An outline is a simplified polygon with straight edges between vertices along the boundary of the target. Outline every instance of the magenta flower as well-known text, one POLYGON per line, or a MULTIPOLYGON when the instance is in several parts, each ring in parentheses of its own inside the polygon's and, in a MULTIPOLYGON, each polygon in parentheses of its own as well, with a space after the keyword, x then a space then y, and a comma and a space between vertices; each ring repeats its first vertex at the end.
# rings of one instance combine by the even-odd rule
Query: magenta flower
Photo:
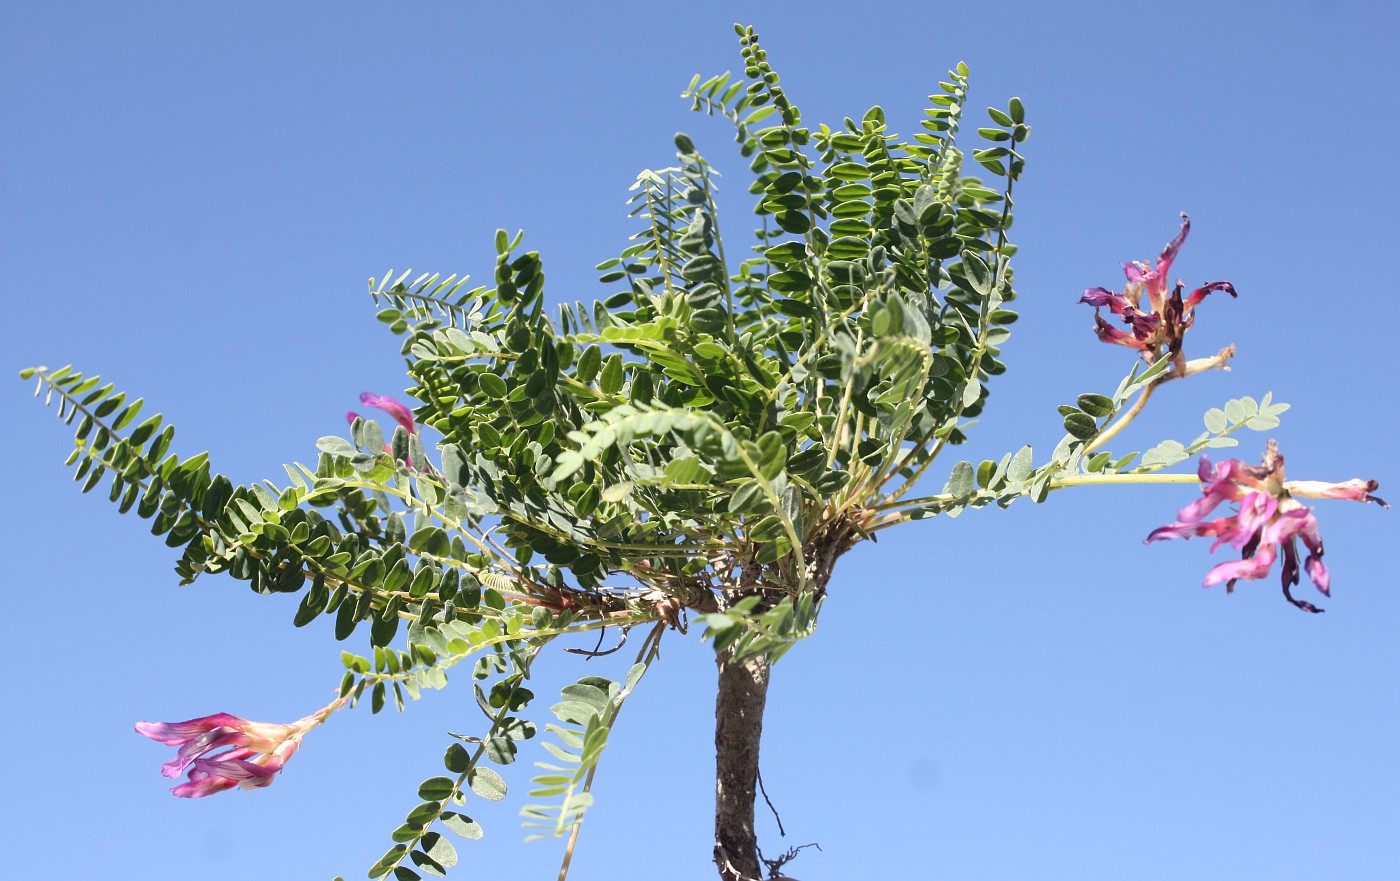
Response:
POLYGON ((1126 346, 1138 350, 1149 364, 1164 356, 1172 358, 1178 375, 1186 374, 1186 364, 1181 352, 1183 336, 1194 323, 1195 309, 1211 291, 1225 291, 1233 297, 1237 296, 1233 285, 1226 281, 1210 282, 1196 289, 1187 297, 1182 297, 1182 286, 1179 281, 1168 293, 1170 268, 1190 231, 1190 218, 1183 212, 1181 227, 1176 237, 1164 247, 1155 266, 1140 262, 1122 264, 1128 284, 1120 294, 1101 287, 1086 290, 1080 301, 1095 308, 1096 333, 1102 341, 1126 346), (1129 330, 1117 328, 1102 316, 1099 310, 1107 307, 1129 330))
POLYGON ((189 780, 170 789, 176 797, 198 798, 236 787, 247 789, 266 787, 299 747, 305 733, 320 724, 344 704, 344 698, 339 698, 320 711, 290 724, 253 722, 230 714, 221 713, 177 723, 138 722, 134 729, 144 736, 179 749, 175 757, 162 766, 162 775, 177 779, 188 769, 189 780))
MULTIPOLYGON (((389 414, 410 434, 417 433, 413 415, 409 408, 392 397, 375 395, 368 392, 361 392, 360 399, 362 403, 382 410, 389 414)), ((348 423, 353 424, 356 419, 362 418, 359 414, 349 410, 345 415, 348 423)), ((386 441, 383 445, 383 450, 392 457, 393 453, 391 444, 386 441)))
MULTIPOLYGON (((414 417, 410 409, 399 401, 389 396, 381 396, 366 392, 362 392, 360 396, 361 403, 382 410, 390 415, 411 434, 416 432, 414 417)), ((360 416, 352 411, 345 414, 349 423, 360 416)))
POLYGON ((1300 582, 1298 539, 1309 552, 1301 567, 1321 594, 1330 595, 1330 575, 1323 561, 1323 545, 1312 511, 1295 500, 1294 496, 1344 499, 1388 505, 1371 494, 1379 484, 1357 479, 1334 485, 1315 481, 1285 482, 1283 458, 1271 440, 1261 466, 1249 466, 1231 458, 1213 467, 1207 457, 1201 457, 1198 473, 1204 497, 1179 511, 1175 522, 1154 530, 1146 539, 1146 544, 1164 539, 1215 536, 1212 552, 1225 542, 1242 552, 1242 559, 1215 565, 1204 580, 1204 587, 1224 582, 1231 592, 1237 580, 1258 580, 1266 576, 1277 559, 1282 556, 1282 583, 1284 596, 1298 608, 1311 612, 1324 611, 1310 603, 1293 597, 1290 589, 1300 582), (1237 503, 1234 516, 1206 519, 1219 505, 1226 502, 1237 503))

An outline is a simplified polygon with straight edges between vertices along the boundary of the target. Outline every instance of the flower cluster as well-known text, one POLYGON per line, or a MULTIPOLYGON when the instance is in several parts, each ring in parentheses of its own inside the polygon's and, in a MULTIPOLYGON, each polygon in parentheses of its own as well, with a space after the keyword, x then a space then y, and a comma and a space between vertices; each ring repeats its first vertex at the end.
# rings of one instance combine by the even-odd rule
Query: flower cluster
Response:
POLYGON ((1315 481, 1285 482, 1283 457, 1271 440, 1261 465, 1253 467, 1232 459, 1213 466, 1203 455, 1198 471, 1203 497, 1179 511, 1175 522, 1152 531, 1145 542, 1200 536, 1216 536, 1212 551, 1226 543, 1242 552, 1242 559, 1215 565, 1204 580, 1204 587, 1224 582, 1231 591, 1237 580, 1257 580, 1266 576, 1277 559, 1282 556, 1282 584, 1285 597, 1298 608, 1311 612, 1324 611, 1309 602, 1292 597, 1291 588, 1299 583, 1301 569, 1323 595, 1330 595, 1330 575, 1323 561, 1323 544, 1312 511, 1294 497, 1328 498, 1387 504, 1371 494, 1379 484, 1358 479, 1332 484, 1315 481), (1226 502, 1236 503, 1236 514, 1207 520, 1216 507, 1226 502), (1301 540, 1309 553, 1300 565, 1297 541, 1301 540))
POLYGON ((139 722, 134 729, 144 736, 179 749, 176 756, 162 766, 162 775, 174 779, 188 771, 189 781, 171 788, 176 797, 198 798, 237 787, 247 789, 267 787, 299 747, 305 733, 320 724, 345 702, 339 698, 322 710, 289 724, 253 722, 224 712, 179 723, 139 722))
MULTIPOLYGON (((1168 293, 1170 268, 1190 231, 1190 218, 1184 212, 1179 232, 1160 254, 1155 267, 1141 261, 1122 264, 1128 284, 1120 294, 1101 287, 1086 290, 1080 301, 1095 308, 1096 333, 1102 341, 1137 349, 1147 361, 1154 362, 1163 357, 1172 358, 1176 375, 1181 376, 1190 372, 1182 354, 1182 343, 1185 333, 1194 323, 1195 309, 1212 291, 1224 291, 1234 298, 1238 295, 1229 281, 1211 281, 1183 297, 1183 285, 1178 281, 1168 293), (1100 314, 1101 308, 1106 308, 1130 329, 1116 328, 1100 314)), ((1206 364, 1199 365, 1197 369, 1222 364, 1234 351, 1228 350, 1206 364)))

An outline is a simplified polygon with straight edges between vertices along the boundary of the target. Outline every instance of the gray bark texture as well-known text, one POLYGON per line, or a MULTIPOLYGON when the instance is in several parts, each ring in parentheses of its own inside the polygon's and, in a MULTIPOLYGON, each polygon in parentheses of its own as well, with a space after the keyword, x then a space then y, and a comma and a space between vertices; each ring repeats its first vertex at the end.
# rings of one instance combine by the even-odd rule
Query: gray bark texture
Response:
POLYGON ((754 825, 756 791, 763 718, 770 673, 769 662, 761 656, 751 657, 737 663, 729 663, 727 653, 718 656, 718 686, 716 706, 716 802, 714 859, 723 881, 756 881, 763 876, 754 825))
MULTIPOLYGON (((759 759, 764 713, 770 677, 770 663, 764 655, 753 656, 732 664, 726 651, 717 654, 718 680, 716 707, 716 810, 714 858, 722 881, 762 881, 764 865, 759 856, 755 827, 755 801, 758 791, 759 759)), ((818 599, 823 596, 837 560, 858 541, 862 533, 852 517, 842 517, 813 534, 804 550, 805 583, 813 588, 818 599)), ((746 560, 740 580, 725 597, 729 604, 745 596, 781 596, 784 589, 765 585, 763 567, 746 560)), ((784 877, 772 881, 792 881, 784 877)))

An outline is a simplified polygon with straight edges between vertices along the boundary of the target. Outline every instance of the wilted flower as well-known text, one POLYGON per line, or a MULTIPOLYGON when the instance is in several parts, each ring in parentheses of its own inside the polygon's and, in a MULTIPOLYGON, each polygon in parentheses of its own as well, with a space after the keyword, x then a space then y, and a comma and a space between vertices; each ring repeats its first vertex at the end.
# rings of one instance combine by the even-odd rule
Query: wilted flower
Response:
POLYGON ((171 789, 176 797, 199 798, 238 786, 245 789, 266 787, 298 748, 305 733, 320 724, 345 702, 340 698, 321 710, 290 724, 253 722, 224 712, 177 723, 138 722, 134 729, 142 735, 179 749, 176 756, 162 766, 162 775, 176 779, 188 769, 189 780, 171 789))
MULTIPOLYGON (((1237 296, 1233 285, 1226 281, 1209 282, 1183 298, 1181 282, 1176 283, 1168 293, 1168 273, 1190 230, 1190 219, 1184 212, 1178 235, 1162 250, 1155 267, 1141 261, 1123 264, 1127 284, 1121 294, 1101 287, 1086 290, 1079 302, 1095 307, 1096 332, 1102 341, 1126 346, 1138 350, 1147 361, 1154 362, 1163 356, 1172 358, 1177 374, 1184 375, 1189 372, 1181 351, 1184 334, 1194 324, 1194 309, 1211 291, 1225 291, 1233 297, 1237 296), (1101 316, 1099 310, 1106 307, 1130 330, 1116 328, 1101 316)), ((1218 366, 1229 356, 1224 353, 1202 366, 1218 366)))
POLYGON ((1231 591, 1237 580, 1256 580, 1265 577, 1279 556, 1283 555, 1282 581, 1284 596, 1297 607, 1312 612, 1322 612, 1320 608, 1292 596, 1290 588, 1301 581, 1297 540, 1301 539, 1309 554, 1300 567, 1322 594, 1329 595, 1330 575, 1323 561, 1323 545, 1312 511, 1297 501, 1294 496, 1375 502, 1386 508, 1386 502, 1371 495, 1378 483, 1356 479, 1337 484, 1314 481, 1285 482, 1283 457, 1270 440, 1261 466, 1249 466, 1231 458, 1213 467, 1207 457, 1201 457, 1198 473, 1204 497, 1179 511, 1175 522, 1152 531, 1145 542, 1200 536, 1216 536, 1212 552, 1225 542, 1242 552, 1242 559, 1216 565, 1206 576, 1204 587, 1224 582, 1231 591), (1223 502, 1238 503, 1234 516, 1205 519, 1223 502))

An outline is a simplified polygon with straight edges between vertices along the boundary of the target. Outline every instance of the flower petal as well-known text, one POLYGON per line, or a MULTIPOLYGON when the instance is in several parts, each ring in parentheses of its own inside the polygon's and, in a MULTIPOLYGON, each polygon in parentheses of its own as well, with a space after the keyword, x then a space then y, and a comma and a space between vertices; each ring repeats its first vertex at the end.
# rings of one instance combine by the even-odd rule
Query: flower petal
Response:
POLYGON ((1281 569, 1281 581, 1286 593, 1291 586, 1298 585, 1300 578, 1300 569, 1297 556, 1296 541, 1291 537, 1282 545, 1284 560, 1281 569))
POLYGON ((1238 501, 1245 498, 1245 492, 1230 478, 1237 473, 1239 463, 1235 460, 1226 460, 1213 467, 1207 456, 1202 456, 1198 468, 1198 477, 1202 485, 1202 497, 1178 511, 1176 521, 1153 531, 1144 542, 1149 543, 1166 539, 1213 535, 1222 536, 1222 542, 1239 526, 1233 517, 1222 518, 1208 523, 1202 521, 1222 503, 1228 501, 1238 501))
POLYGON ((415 432, 415 425, 413 415, 407 406, 389 396, 380 396, 364 391, 360 396, 361 403, 383 410, 390 415, 411 434, 415 432))
POLYGON ((1184 308, 1191 308, 1199 304, 1211 291, 1226 291, 1232 298, 1237 298, 1237 293, 1232 283, 1225 281, 1214 281, 1194 290, 1190 296, 1184 300, 1184 308))
POLYGON ((1269 545, 1261 545, 1253 557, 1245 559, 1222 563, 1212 568, 1202 584, 1207 587, 1227 581, 1232 583, 1237 580, 1259 580, 1267 575, 1276 558, 1276 547, 1269 545))
MULTIPOLYGON (((1238 528, 1228 537, 1222 536, 1221 541, 1228 540, 1238 550, 1243 549, 1250 539, 1264 532, 1265 528, 1278 509, 1278 500, 1262 492, 1248 493, 1241 502, 1237 516, 1238 528)), ((1270 543, 1278 542, 1278 537, 1265 536, 1263 540, 1270 543)))
POLYGON ((162 766, 162 775, 171 778, 178 778, 190 764, 209 753, 229 746, 246 747, 249 738, 237 729, 225 727, 213 730, 189 741, 181 746, 176 756, 162 766))
POLYGON ((137 733, 167 745, 180 745, 212 730, 223 727, 235 728, 249 724, 245 719, 225 713, 217 713, 213 715, 176 723, 137 722, 134 727, 137 733))
POLYGON ((1304 567, 1310 579, 1319 591, 1326 596, 1330 596, 1330 573, 1319 555, 1310 554, 1305 562, 1304 567))
POLYGON ((1122 295, 1100 287, 1085 290, 1079 303, 1091 305, 1096 308, 1107 307, 1115 314, 1122 315, 1125 309, 1131 308, 1131 303, 1122 295))
POLYGON ((192 780, 174 787, 170 790, 176 797, 185 798, 200 798, 230 789, 238 785, 235 781, 217 776, 210 776, 197 780, 192 780))
POLYGON ((1129 306, 1123 313, 1124 320, 1131 323, 1134 336, 1139 341, 1147 342, 1155 337, 1160 323, 1160 318, 1155 314, 1147 314, 1129 306))
POLYGON ((200 759, 195 762, 201 775, 222 777, 234 781, 239 781, 272 778, 280 768, 271 768, 243 759, 200 759))
POLYGON ((1096 313, 1095 318, 1095 331, 1101 341, 1121 345, 1140 350, 1146 349, 1147 345, 1133 334, 1114 327, 1105 321, 1101 316, 1096 313))
POLYGON ((1309 555, 1304 565, 1304 569, 1313 583, 1322 594, 1330 596, 1330 573, 1323 561, 1323 541, 1317 529, 1316 519, 1310 513, 1297 533, 1309 550, 1309 555))
POLYGON ((1188 521, 1180 520, 1158 528, 1152 532, 1143 543, 1151 543, 1166 539, 1212 536, 1221 536, 1212 547, 1212 551, 1222 542, 1227 541, 1237 527, 1236 517, 1223 517, 1209 521, 1188 521))
POLYGON ((1158 259, 1157 274, 1165 287, 1165 279, 1169 274, 1170 268, 1189 233, 1191 225, 1189 217, 1186 213, 1182 211, 1180 228, 1174 239, 1165 246, 1158 259))

